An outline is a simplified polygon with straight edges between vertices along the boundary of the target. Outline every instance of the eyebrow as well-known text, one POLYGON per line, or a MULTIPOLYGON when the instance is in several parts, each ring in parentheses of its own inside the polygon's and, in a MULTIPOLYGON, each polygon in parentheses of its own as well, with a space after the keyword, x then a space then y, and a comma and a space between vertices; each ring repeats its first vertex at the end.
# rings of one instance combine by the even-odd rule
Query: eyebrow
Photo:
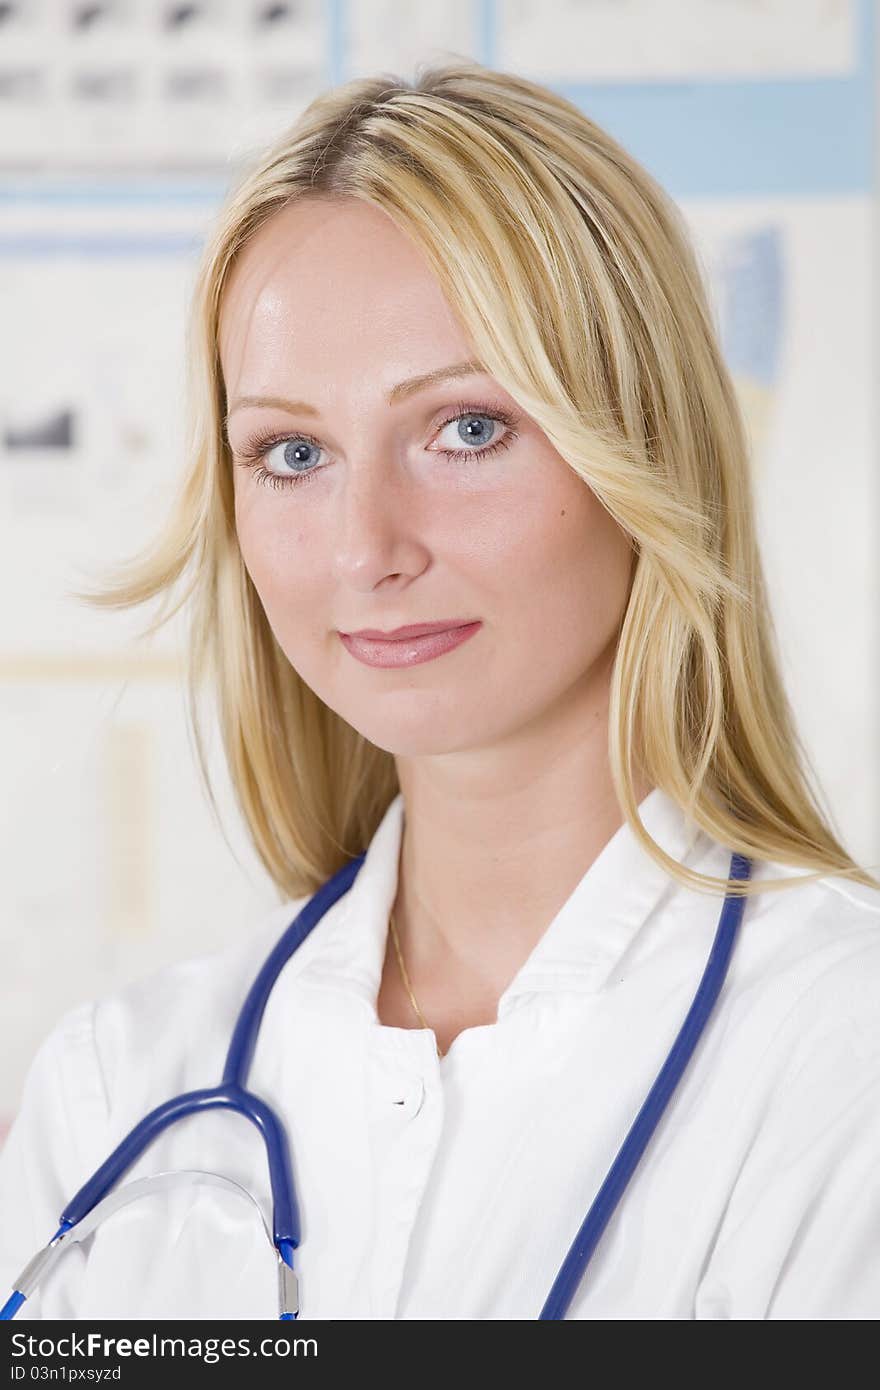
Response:
MULTIPOLYGON (((486 369, 476 360, 467 360, 416 376, 398 384, 392 388, 387 397, 388 404, 393 404, 433 384, 445 380, 482 372, 486 369)), ((265 395, 247 395, 236 398, 226 415, 224 424, 228 423, 230 416, 238 409, 249 406, 281 408, 297 414, 318 415, 319 411, 307 402, 291 400, 281 396, 265 395)))

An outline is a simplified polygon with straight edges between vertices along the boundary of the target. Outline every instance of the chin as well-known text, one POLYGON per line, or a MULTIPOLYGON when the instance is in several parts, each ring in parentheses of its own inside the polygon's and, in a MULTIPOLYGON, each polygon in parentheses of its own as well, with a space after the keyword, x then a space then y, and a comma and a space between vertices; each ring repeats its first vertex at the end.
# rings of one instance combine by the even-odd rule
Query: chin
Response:
POLYGON ((432 756, 458 751, 458 746, 454 740, 446 740, 437 737, 436 733, 425 732, 422 736, 415 733, 408 737, 399 732, 385 736, 378 736, 374 733, 359 730, 369 742, 395 756, 410 758, 432 756))
POLYGON ((435 756, 462 751, 475 746, 474 729, 459 709, 449 720, 447 725, 435 716, 423 715, 408 722, 399 718, 392 721, 389 726, 378 726, 376 721, 347 720, 367 741, 393 755, 407 758, 435 756))

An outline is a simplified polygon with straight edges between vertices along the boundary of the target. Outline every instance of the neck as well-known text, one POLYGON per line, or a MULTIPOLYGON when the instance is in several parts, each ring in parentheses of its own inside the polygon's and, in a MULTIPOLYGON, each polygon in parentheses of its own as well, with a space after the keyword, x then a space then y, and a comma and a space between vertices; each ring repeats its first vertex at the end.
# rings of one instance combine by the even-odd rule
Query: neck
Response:
MULTIPOLYGON (((461 989, 484 1001, 498 999, 585 873, 622 823, 607 755, 607 697, 585 712, 583 704, 562 712, 551 726, 518 732, 515 746, 458 755, 397 761, 404 806, 404 823, 393 912, 413 988, 428 1017, 461 989)), ((636 798, 640 802, 652 787, 641 777, 636 784, 636 798)))

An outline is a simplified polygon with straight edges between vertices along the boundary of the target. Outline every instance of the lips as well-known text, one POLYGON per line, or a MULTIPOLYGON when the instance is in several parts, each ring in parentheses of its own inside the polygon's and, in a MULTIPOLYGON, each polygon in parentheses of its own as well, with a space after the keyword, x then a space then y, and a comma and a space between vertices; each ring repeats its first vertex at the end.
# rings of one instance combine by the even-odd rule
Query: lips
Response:
POLYGON ((405 625, 397 628, 385 631, 377 629, 363 629, 339 634, 348 637, 371 639, 382 641, 396 641, 454 629, 468 625, 472 620, 451 619, 421 624, 405 625))
POLYGON ((339 633, 341 641, 351 655, 364 664, 376 667, 402 667, 416 665, 436 658, 464 643, 480 629, 483 623, 476 621, 445 628, 434 625, 426 633, 424 624, 420 634, 405 636, 396 635, 390 638, 386 634, 379 639, 370 638, 360 633, 339 633))

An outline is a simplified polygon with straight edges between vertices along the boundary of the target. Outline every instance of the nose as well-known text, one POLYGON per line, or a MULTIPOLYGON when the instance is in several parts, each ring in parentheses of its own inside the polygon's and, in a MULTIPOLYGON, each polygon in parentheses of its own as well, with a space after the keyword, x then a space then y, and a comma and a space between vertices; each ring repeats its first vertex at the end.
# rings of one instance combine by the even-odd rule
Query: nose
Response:
POLYGON ((411 575, 419 573, 426 563, 426 547, 421 535, 420 510, 414 490, 419 484, 394 467, 393 460, 374 457, 353 462, 344 481, 335 534, 335 562, 338 574, 354 588, 368 592, 389 575, 411 575))

